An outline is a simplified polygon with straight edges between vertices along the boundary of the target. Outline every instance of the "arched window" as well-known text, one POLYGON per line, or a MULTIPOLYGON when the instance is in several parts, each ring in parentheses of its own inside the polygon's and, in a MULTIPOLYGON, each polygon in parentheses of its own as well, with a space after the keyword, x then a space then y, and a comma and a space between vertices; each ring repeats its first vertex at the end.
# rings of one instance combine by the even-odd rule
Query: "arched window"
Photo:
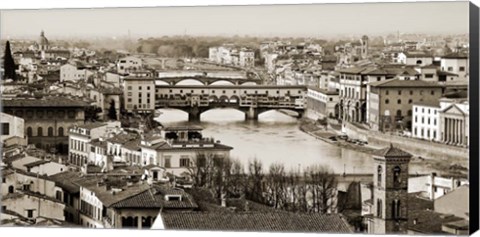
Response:
POLYGON ((43 136, 43 128, 42 127, 38 127, 37 130, 37 136, 43 136))
POLYGON ((385 104, 389 104, 389 99, 386 99, 385 102, 385 104))
POLYGON ((377 217, 381 218, 382 216, 382 210, 383 208, 382 201, 381 199, 377 199, 377 217))
POLYGON ((416 63, 418 65, 422 64, 422 60, 417 60, 416 63))
POLYGON ((396 199, 394 200, 392 200, 392 207, 391 205, 392 211, 392 218, 395 219, 399 219, 401 217, 400 200, 396 199))
POLYGON ((408 116, 412 116, 412 110, 408 110, 407 114, 408 116))
POLYGON ((396 112, 396 116, 398 116, 398 117, 402 116, 402 111, 401 110, 397 110, 396 112))
POLYGON ((399 166, 395 166, 393 170, 394 182, 394 186, 397 186, 401 184, 401 176, 400 178, 401 172, 401 168, 399 166))
POLYGON ((59 127, 58 130, 58 136, 64 136, 64 128, 63 127, 59 127))
POLYGON ((8 193, 14 193, 14 186, 10 185, 8 188, 8 193))
POLYGON ((52 127, 48 127, 48 135, 49 137, 53 137, 54 136, 53 132, 53 128, 52 127))
POLYGON ((381 185, 382 183, 382 176, 383 170, 382 166, 379 165, 377 168, 377 184, 380 188, 382 185, 381 185))
POLYGON ((399 104, 401 104, 401 99, 398 99, 397 102, 399 104))
POLYGON ((27 135, 28 137, 32 137, 33 135, 33 129, 30 127, 28 127, 27 130, 27 135))

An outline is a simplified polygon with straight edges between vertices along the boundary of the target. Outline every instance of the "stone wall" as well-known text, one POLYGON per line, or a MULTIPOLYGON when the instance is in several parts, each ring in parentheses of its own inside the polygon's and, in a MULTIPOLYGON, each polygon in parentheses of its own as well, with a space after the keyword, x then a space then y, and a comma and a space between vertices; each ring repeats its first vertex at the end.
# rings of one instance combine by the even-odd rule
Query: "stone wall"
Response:
POLYGON ((416 156, 420 156, 428 158, 445 159, 455 159, 466 164, 468 163, 469 151, 467 148, 457 147, 435 142, 405 137, 374 131, 362 129, 351 124, 345 123, 345 132, 349 137, 368 141, 369 145, 380 148, 388 146, 391 142, 395 146, 408 152, 416 156))

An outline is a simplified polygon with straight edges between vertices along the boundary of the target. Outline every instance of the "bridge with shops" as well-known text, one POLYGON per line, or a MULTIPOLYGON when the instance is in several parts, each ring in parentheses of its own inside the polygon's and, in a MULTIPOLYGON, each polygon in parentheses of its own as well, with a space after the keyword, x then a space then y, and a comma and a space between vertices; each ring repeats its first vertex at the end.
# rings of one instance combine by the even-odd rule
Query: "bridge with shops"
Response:
POLYGON ((236 109, 245 113, 245 119, 250 119, 254 120, 258 119, 258 115, 269 110, 286 110, 295 111, 299 118, 303 116, 306 106, 306 98, 307 88, 304 86, 277 86, 255 85, 208 85, 202 86, 190 85, 186 86, 178 85, 174 86, 166 85, 156 85, 155 102, 155 108, 173 108, 183 110, 189 114, 189 121, 199 121, 202 113, 209 110, 217 108, 231 108, 236 109))

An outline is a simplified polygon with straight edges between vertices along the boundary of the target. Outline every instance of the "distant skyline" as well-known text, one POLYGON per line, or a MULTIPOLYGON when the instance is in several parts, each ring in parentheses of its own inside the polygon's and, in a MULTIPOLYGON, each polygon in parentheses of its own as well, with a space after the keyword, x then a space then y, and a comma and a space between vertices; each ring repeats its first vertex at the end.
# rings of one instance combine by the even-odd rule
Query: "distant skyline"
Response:
POLYGON ((45 31, 47 37, 52 40, 63 38, 114 37, 126 37, 129 33, 133 38, 142 37, 159 37, 167 35, 225 36, 242 35, 273 37, 312 37, 329 38, 341 35, 383 35, 396 32, 434 34, 467 34, 469 26, 468 2, 427 2, 344 4, 275 5, 251 6, 168 7, 146 8, 117 8, 83 9, 21 10, 1 10, 0 36, 4 39, 27 38, 34 38, 39 36, 41 30, 45 31))

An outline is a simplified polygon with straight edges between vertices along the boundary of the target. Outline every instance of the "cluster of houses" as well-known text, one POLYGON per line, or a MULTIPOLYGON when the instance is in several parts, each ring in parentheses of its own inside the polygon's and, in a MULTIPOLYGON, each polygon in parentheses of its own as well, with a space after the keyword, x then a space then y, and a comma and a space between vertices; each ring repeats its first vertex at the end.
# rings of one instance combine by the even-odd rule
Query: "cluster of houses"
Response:
POLYGON ((254 50, 246 47, 238 47, 232 44, 226 44, 216 47, 209 47, 209 61, 219 64, 228 65, 245 68, 251 68, 255 66, 255 54, 254 50))
POLYGON ((390 57, 388 48, 371 47, 367 36, 363 36, 360 40, 337 45, 333 55, 325 55, 321 48, 304 45, 293 47, 279 43, 264 46, 265 67, 277 85, 303 85, 308 87, 307 98, 307 116, 313 119, 331 118, 333 123, 349 122, 359 124, 370 130, 395 134, 460 146, 468 146, 469 128, 468 94, 469 64, 468 54, 464 47, 456 47, 443 54, 434 54, 429 51, 419 51, 417 47, 409 46, 409 42, 402 42, 402 51, 397 53, 394 57, 390 57))

